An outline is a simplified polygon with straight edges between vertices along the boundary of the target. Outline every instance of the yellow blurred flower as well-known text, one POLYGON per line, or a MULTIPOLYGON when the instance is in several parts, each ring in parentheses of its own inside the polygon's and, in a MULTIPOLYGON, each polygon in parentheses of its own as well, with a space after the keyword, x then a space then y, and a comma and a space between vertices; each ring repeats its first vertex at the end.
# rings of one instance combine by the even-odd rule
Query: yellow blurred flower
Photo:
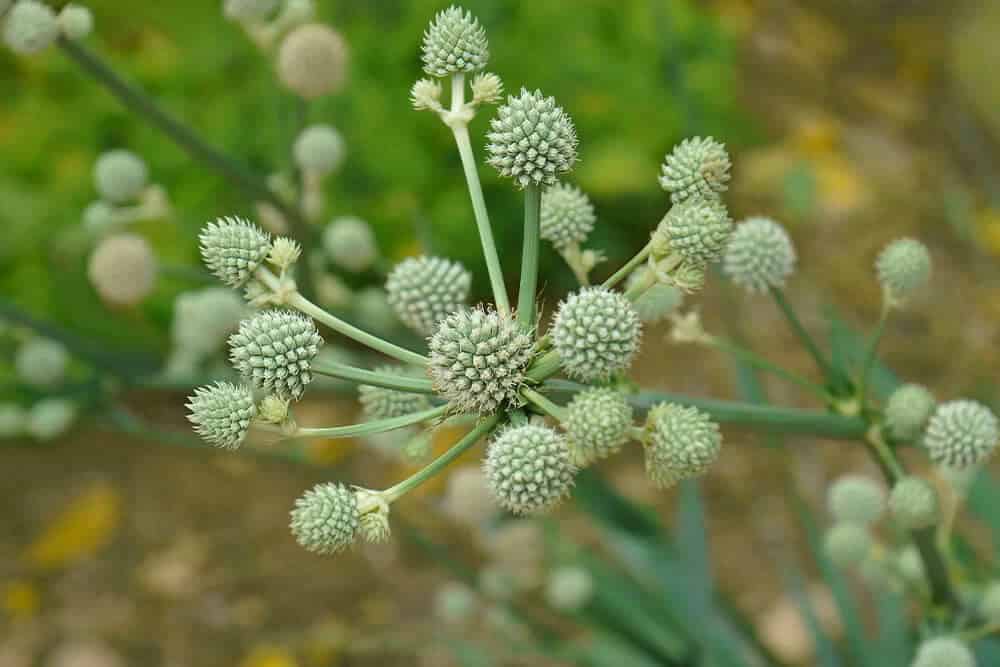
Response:
POLYGON ((54 569, 66 566, 77 560, 91 556, 103 548, 111 541, 119 525, 121 517, 121 496, 113 486, 105 482, 95 482, 68 503, 66 508, 51 521, 43 531, 25 550, 24 557, 31 565, 44 569, 54 569))

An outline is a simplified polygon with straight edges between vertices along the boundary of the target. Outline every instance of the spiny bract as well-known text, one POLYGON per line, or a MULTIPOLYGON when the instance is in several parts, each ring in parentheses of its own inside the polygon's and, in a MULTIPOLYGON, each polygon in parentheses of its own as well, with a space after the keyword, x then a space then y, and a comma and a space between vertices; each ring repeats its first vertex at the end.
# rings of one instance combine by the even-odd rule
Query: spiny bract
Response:
POLYGON ((458 311, 443 319, 429 342, 430 354, 429 371, 436 391, 463 412, 490 414, 502 407, 516 405, 520 402, 518 394, 527 367, 534 355, 534 343, 531 337, 512 319, 491 311, 476 308, 458 311))
MULTIPOLYGON (((393 418, 429 409, 431 404, 425 395, 407 392, 370 385, 361 384, 358 388, 360 401, 365 418, 371 420, 393 418)), ((398 365, 383 365, 375 369, 375 372, 396 376, 420 377, 421 373, 414 368, 398 365)))
POLYGON ((520 187, 555 185, 559 174, 569 171, 577 160, 577 138, 573 122, 563 109, 556 105, 554 98, 545 96, 538 90, 531 92, 522 88, 519 97, 509 96, 507 104, 500 107, 491 122, 491 130, 487 135, 487 162, 498 170, 501 176, 512 178, 520 187))
POLYGON ((730 159, 724 145, 709 137, 697 137, 684 140, 667 155, 661 169, 660 185, 671 194, 672 201, 676 203, 692 197, 711 198, 716 197, 727 190, 730 177, 730 159))
POLYGON ((544 426, 528 424, 521 426, 508 427, 495 437, 489 445, 484 465, 488 482, 499 503, 505 508, 516 514, 530 514, 550 508, 569 493, 576 471, 568 443, 557 431, 544 426))
POLYGON ((238 331, 230 337, 231 362, 242 377, 259 389, 274 393, 283 398, 298 400, 311 380, 310 364, 323 342, 312 319, 288 310, 271 310, 261 312, 242 322, 238 331))
POLYGON ((956 400, 939 405, 928 424, 924 438, 924 444, 932 461, 940 465, 962 468, 972 466, 983 462, 992 454, 1000 437, 997 418, 989 408, 975 401, 969 400, 956 400))
POLYGON ((647 474, 656 485, 662 488, 671 486, 679 481, 701 475, 717 460, 721 449, 722 440, 718 425, 705 413, 693 407, 686 407, 675 404, 661 403, 649 411, 645 428, 645 458, 647 474))
POLYGON ((925 245, 916 239, 904 238, 892 242, 880 253, 876 261, 876 271, 884 292, 891 303, 897 305, 905 301, 915 292, 929 282, 932 268, 931 257, 925 245))
POLYGON ((438 13, 424 34, 422 49, 423 69, 429 75, 440 77, 480 70, 485 67, 489 59, 488 40, 484 29, 472 14, 456 6, 452 6, 438 13))
POLYGON ((736 226, 730 238, 723 257, 723 271, 737 285, 750 292, 762 293, 771 288, 784 286, 786 280, 794 271, 796 260, 796 252, 788 234, 782 226, 768 218, 754 217, 736 226))
POLYGON ((970 648, 962 641, 953 637, 937 637, 922 642, 918 647, 916 656, 911 667, 976 667, 976 658, 970 648))
POLYGON ((355 542, 360 520, 355 492, 340 483, 322 483, 309 490, 295 502, 295 507, 292 511, 290 525, 292 533, 301 546, 312 552, 323 555, 335 554, 346 549, 355 542))
POLYGON ((542 195, 540 221, 540 236, 551 243, 556 249, 563 249, 586 240, 596 223, 596 216, 594 207, 587 195, 577 187, 569 184, 559 183, 545 190, 542 195))
POLYGON ((608 388, 592 388, 576 394, 567 407, 567 414, 564 425, 575 462, 582 467, 617 452, 628 439, 633 417, 633 410, 621 392, 608 388))
POLYGON ((232 287, 238 288, 244 285, 268 256, 271 246, 270 236, 259 229, 256 225, 237 217, 225 217, 214 222, 210 222, 204 227, 199 236, 201 254, 206 267, 224 283, 232 287))
POLYGON ((186 406, 190 412, 187 419, 194 424, 194 431, 211 445, 230 450, 237 449, 242 443, 257 412, 253 395, 250 387, 219 381, 212 385, 195 389, 186 406))
POLYGON ((722 255, 733 229, 733 224, 724 204, 720 200, 693 197, 673 205, 660 223, 653 237, 653 252, 657 255, 677 254, 694 267, 703 267, 707 264, 717 261, 722 255))
POLYGON ((569 376, 582 381, 605 380, 613 374, 627 369, 639 347, 641 332, 641 322, 630 301, 621 294, 602 287, 589 287, 572 294, 560 304, 552 328, 552 338, 554 346, 561 356, 562 367, 569 376))
POLYGON ((436 257, 421 256, 404 260, 395 267, 389 275, 386 282, 388 301, 401 321, 415 331, 426 336, 432 334, 441 320, 448 315, 465 307, 471 284, 471 274, 459 263, 436 257))
POLYGON ((929 390, 918 384, 904 384, 895 390, 889 397, 884 408, 885 424, 892 437, 902 440, 914 440, 920 435, 935 408, 936 400, 929 390))
POLYGON ((881 485, 867 477, 859 475, 846 475, 835 481, 828 490, 827 497, 828 510, 835 520, 866 525, 877 521, 884 511, 886 499, 885 492, 881 485))
POLYGON ((915 530, 932 526, 937 523, 940 515, 940 507, 937 492, 930 483, 918 477, 912 476, 906 476, 895 484, 889 496, 888 504, 891 515, 898 525, 905 530, 915 530))

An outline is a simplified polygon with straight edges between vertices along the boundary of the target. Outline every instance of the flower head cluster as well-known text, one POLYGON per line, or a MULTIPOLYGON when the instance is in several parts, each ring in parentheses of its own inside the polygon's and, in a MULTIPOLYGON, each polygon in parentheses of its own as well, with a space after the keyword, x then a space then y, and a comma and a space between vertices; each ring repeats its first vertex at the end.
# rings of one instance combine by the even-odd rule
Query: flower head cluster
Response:
POLYGON ((577 394, 567 407, 567 414, 564 425, 574 457, 575 462, 582 467, 617 452, 629 438, 632 426, 633 410, 622 393, 609 388, 592 388, 577 394))
POLYGON ((74 40, 81 40, 87 37, 93 29, 93 16, 90 10, 84 6, 73 4, 67 4, 60 12, 57 18, 61 32, 67 39, 74 40))
POLYGON ((573 122, 565 111, 557 105, 554 98, 545 96, 538 90, 531 92, 523 88, 518 96, 509 96, 507 104, 500 107, 491 122, 491 130, 487 135, 488 162, 497 169, 501 176, 513 179, 519 187, 555 185, 559 174, 569 171, 577 160, 577 138, 573 122))
POLYGON ((65 377, 70 358, 68 351, 61 343, 45 338, 36 337, 30 339, 19 346, 14 359, 14 364, 17 375, 25 383, 33 387, 40 388, 52 387, 60 383, 65 377))
POLYGON ((207 224, 203 229, 199 237, 201 254, 206 267, 224 283, 232 287, 240 287, 247 283, 269 255, 272 243, 270 236, 262 231, 255 225, 241 218, 226 217, 207 224))
POLYGON ((403 323, 420 334, 431 335, 440 321, 448 315, 465 307, 471 285, 471 274, 459 263, 436 257, 421 256, 406 259, 394 268, 387 278, 386 289, 389 304, 403 323))
POLYGON ((868 525, 878 520, 885 510, 886 499, 884 490, 879 484, 867 477, 856 475, 849 475, 840 478, 829 488, 827 498, 828 510, 835 520, 842 522, 856 523, 860 525, 868 525))
POLYGON ((285 37, 278 51, 276 66, 279 79, 288 89, 305 99, 312 100, 339 91, 345 83, 347 72, 348 48, 342 36, 336 31, 326 25, 311 23, 297 27, 285 37))
POLYGON ((378 246, 370 224, 359 218, 347 216, 333 219, 323 230, 322 239, 323 248, 333 263, 347 271, 354 273, 360 273, 371 267, 378 257, 378 246))
POLYGON ((714 199, 727 190, 730 177, 730 159, 724 145, 709 137, 695 137, 683 141, 666 157, 662 167, 660 183, 663 188, 670 193, 674 204, 692 198, 714 199))
POLYGON ((300 314, 286 310, 262 311, 253 317, 242 322, 238 331, 230 337, 231 362, 244 379, 263 391, 272 392, 283 398, 298 400, 311 380, 310 364, 323 342, 312 320, 300 314))
POLYGON ((305 549, 318 554, 325 555, 341 552, 354 544, 359 529, 360 519, 356 494, 344 485, 335 483, 322 483, 309 490, 295 502, 295 506, 291 513, 290 527, 295 538, 305 549))
POLYGON ((102 154, 95 163, 93 173, 94 185, 100 195, 107 201, 114 204, 119 204, 135 200, 146 186, 148 181, 148 167, 142 158, 130 151, 122 149, 115 149, 102 154))
POLYGON ((919 436, 935 408, 936 400, 929 390, 918 384, 905 384, 896 389, 889 397, 884 408, 885 424, 892 437, 902 440, 914 440, 919 436))
POLYGON ((879 282, 881 283, 885 297, 890 305, 899 306, 905 303, 912 295, 929 282, 931 274, 932 264, 929 252, 924 244, 914 239, 904 238, 891 242, 879 255, 875 264, 879 282))
POLYGON ((720 259, 733 231, 733 224, 724 204, 717 198, 705 199, 700 197, 687 199, 672 206, 658 227, 653 239, 655 254, 660 255, 675 253, 691 266, 702 267, 720 259))
POLYGON ((926 640, 919 645, 916 656, 910 667, 976 667, 977 662, 974 654, 970 648, 958 638, 945 636, 941 636, 926 640))
POLYGON ((345 143, 340 133, 330 125, 322 124, 316 124, 305 128, 298 136, 293 147, 293 155, 299 168, 305 171, 310 171, 321 175, 330 173, 339 167, 345 156, 345 143))
POLYGON ((931 460, 940 465, 962 468, 972 466, 983 462, 992 454, 1000 438, 1000 425, 997 418, 989 408, 975 401, 969 400, 956 400, 939 405, 929 420, 923 441, 931 460))
POLYGON ((44 51, 57 40, 60 30, 56 14, 48 5, 37 0, 18 0, 9 11, 3 23, 3 41, 14 53, 29 55, 44 51))
POLYGON ((560 183, 545 190, 542 195, 540 221, 540 236, 551 243, 557 249, 563 249, 584 242, 592 230, 596 222, 594 207, 587 195, 576 186, 560 183))
POLYGON ((872 538, 867 526, 862 524, 849 521, 838 521, 827 531, 824 542, 824 549, 831 562, 839 567, 846 568, 857 566, 866 560, 871 552, 872 544, 872 538))
POLYGON ((892 518, 903 530, 915 530, 932 526, 939 520, 940 512, 940 506, 937 493, 932 485, 919 477, 907 476, 897 482, 890 493, 888 504, 892 518))
POLYGON ((190 412, 188 418, 194 425, 195 431, 208 443, 224 449, 237 449, 242 443, 257 412, 256 406, 251 389, 244 385, 236 385, 226 382, 217 382, 213 385, 197 388, 186 406, 190 412))
POLYGON ((123 233, 103 239, 96 248, 90 258, 88 266, 88 275, 93 286, 104 302, 118 306, 133 306, 141 302, 152 293, 155 286, 157 271, 156 257, 151 246, 143 237, 129 233, 123 233))
POLYGON ((602 287, 592 287, 583 289, 571 295, 559 306, 552 328, 552 341, 562 360, 562 366, 566 373, 577 380, 588 381, 607 379, 613 374, 627 369, 638 349, 641 332, 641 323, 630 301, 621 294, 602 287))
POLYGON ((705 413, 696 408, 667 403, 663 403, 649 411, 645 428, 646 473, 657 486, 669 487, 684 479, 700 476, 716 461, 720 453, 722 440, 718 425, 705 413))
POLYGON ((768 218, 754 217, 736 226, 730 238, 723 257, 723 270, 736 285, 750 292, 762 293, 771 288, 783 287, 786 280, 794 271, 796 260, 796 254, 789 235, 782 226, 768 218))
POLYGON ((495 437, 489 445, 484 465, 488 482, 496 498, 501 505, 515 514, 531 514, 551 508, 569 493, 577 469, 573 462, 570 448, 564 437, 548 427, 528 424, 507 428, 495 437))
POLYGON ((471 13, 455 6, 438 13, 424 35, 422 47, 423 69, 429 76, 442 77, 481 70, 485 67, 489 59, 488 40, 484 29, 471 13))

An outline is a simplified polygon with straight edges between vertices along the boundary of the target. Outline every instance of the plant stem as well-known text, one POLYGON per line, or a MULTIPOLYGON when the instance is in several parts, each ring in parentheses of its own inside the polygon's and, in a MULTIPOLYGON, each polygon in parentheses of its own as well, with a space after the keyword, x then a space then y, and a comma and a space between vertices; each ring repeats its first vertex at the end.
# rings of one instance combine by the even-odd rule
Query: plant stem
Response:
POLYGON ((609 289, 614 287, 627 277, 635 269, 643 262, 647 259, 652 251, 652 241, 650 241, 632 258, 602 284, 602 287, 609 289))
MULTIPOLYGON (((457 145, 468 187, 495 303, 500 314, 510 316, 510 305, 499 259, 472 148, 466 122, 455 122, 450 125, 457 145)), ((452 76, 452 88, 451 111, 457 114, 464 104, 464 74, 460 73, 452 76)))
POLYGON ((858 382, 858 401, 860 406, 864 407, 868 388, 868 382, 872 367, 876 357, 878 346, 883 335, 888 317, 890 309, 884 301, 881 309, 878 323, 867 345, 863 359, 858 382))
POLYGON ((481 422, 447 451, 422 469, 410 477, 382 492, 382 496, 387 502, 391 503, 415 488, 435 475, 446 467, 476 443, 499 423, 500 418, 497 414, 485 419, 481 422))
POLYGON ((432 382, 428 379, 411 377, 372 371, 334 362, 320 363, 315 361, 311 366, 312 372, 357 383, 412 393, 425 394, 433 394, 432 382))
POLYGON ((537 382, 541 382, 557 372, 561 364, 561 358, 557 350, 550 350, 535 361, 529 369, 526 376, 529 381, 537 382))
POLYGON ((299 428, 287 438, 292 439, 303 437, 346 438, 380 433, 394 430, 444 416, 448 412, 449 406, 443 405, 434 408, 406 415, 345 426, 318 428, 299 428))
POLYGON ((759 369, 770 372, 815 394, 826 402, 830 398, 825 390, 811 381, 768 360, 745 348, 734 343, 712 335, 709 345, 727 353, 759 369))
POLYGON ((534 184, 530 184, 524 189, 525 203, 522 260, 518 300, 517 317, 518 321, 524 328, 529 329, 534 325, 536 311, 535 302, 537 288, 538 268, 540 244, 540 220, 541 188, 534 184))
POLYGON ((992 623, 976 628, 967 629, 957 634, 958 638, 964 642, 971 643, 976 641, 993 635, 1000 634, 1000 623, 992 623))
POLYGON ((838 386, 842 384, 842 376, 825 357, 812 337, 804 327, 784 293, 780 288, 772 287, 770 293, 789 323, 793 331, 813 358, 828 381, 838 386))
POLYGON ((540 393, 526 386, 521 389, 522 396, 532 404, 548 415, 562 423, 565 422, 569 411, 565 408, 556 404, 540 393))

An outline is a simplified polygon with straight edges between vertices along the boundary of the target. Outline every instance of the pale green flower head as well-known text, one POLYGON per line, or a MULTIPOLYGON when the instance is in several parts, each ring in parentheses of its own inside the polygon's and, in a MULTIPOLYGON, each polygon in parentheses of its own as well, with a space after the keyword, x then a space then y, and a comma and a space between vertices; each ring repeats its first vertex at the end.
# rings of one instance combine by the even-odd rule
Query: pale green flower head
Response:
POLYGON ((645 429, 645 457, 647 474, 657 487, 666 488, 680 481, 703 475, 717 459, 721 450, 722 440, 718 425, 705 413, 696 408, 661 402, 648 413, 645 429))
POLYGON ((81 40, 89 36, 93 28, 93 16, 89 8, 75 4, 70 4, 63 7, 58 16, 58 21, 61 32, 67 39, 74 40, 81 40))
POLYGON ((4 402, 0 404, 0 439, 6 439, 20 436, 25 433, 27 427, 28 415, 26 410, 21 406, 15 403, 8 402, 4 402))
POLYGON ((974 466, 983 462, 991 456, 1000 438, 1000 428, 997 418, 989 408, 973 400, 956 400, 939 405, 930 419, 924 437, 923 443, 932 461, 937 464, 958 468, 974 466))
POLYGON ((148 169, 144 160, 136 154, 130 151, 122 149, 116 149, 104 153, 96 160, 93 172, 94 185, 100 195, 110 203, 121 204, 136 200, 148 183, 148 169))
POLYGON ((532 514, 548 510, 569 494, 577 471, 568 443, 564 437, 551 428, 532 424, 509 427, 495 436, 488 447, 484 467, 489 485, 499 504, 515 514, 532 514))
POLYGON ((577 187, 569 184, 559 183, 545 190, 542 195, 540 221, 540 236, 559 250, 583 243, 594 228, 596 221, 594 206, 587 195, 577 187))
POLYGON ((407 258, 394 267, 386 281, 388 300, 398 318, 407 326, 416 332, 426 336, 433 334, 439 322, 450 314, 466 307, 471 284, 472 276, 460 263, 436 257, 421 256, 414 258, 407 258))
POLYGON ((257 269, 264 263, 270 252, 272 243, 270 236, 248 221, 238 217, 225 217, 209 223, 202 230, 199 237, 201 254, 206 267, 224 283, 235 288, 241 287, 249 281, 257 269))
POLYGON ((729 188, 731 162, 724 145, 709 137, 695 137, 684 140, 667 155, 661 168, 660 185, 671 194, 672 202, 677 203, 693 197, 715 199, 729 188))
POLYGON ((929 252, 924 244, 914 239, 904 238, 892 242, 881 252, 876 261, 876 272, 884 294, 890 305, 900 307, 916 292, 928 283, 931 276, 932 264, 929 252))
POLYGON ((174 346, 200 358, 206 357, 220 350, 231 333, 236 330, 240 321, 247 315, 247 308, 237 293, 230 289, 222 287, 210 287, 181 293, 175 298, 171 331, 171 336, 174 346))
POLYGON ((221 381, 209 386, 197 388, 186 405, 189 411, 188 419, 194 426, 195 432, 211 445, 224 449, 234 450, 240 447, 257 413, 257 409, 251 389, 245 385, 238 385, 221 381))
POLYGON ((58 398, 45 398, 35 403, 30 409, 28 413, 26 429, 28 435, 38 440, 45 441, 52 440, 65 434, 73 424, 77 415, 77 405, 69 400, 58 398))
POLYGON ((693 267, 703 267, 720 259, 733 231, 733 223, 724 204, 719 200, 693 197, 674 204, 660 223, 653 237, 653 251, 655 255, 677 254, 693 267))
POLYGON ((344 551, 355 543, 360 525, 357 497, 354 491, 340 483, 322 483, 309 490, 295 502, 295 506, 291 513, 290 527, 293 535, 300 545, 311 552, 323 555, 330 555, 344 551))
POLYGON ((45 50, 57 40, 59 35, 59 25, 56 14, 49 6, 36 0, 18 0, 10 9, 3 22, 3 41, 13 52, 23 55, 32 55, 45 50))
POLYGON ((831 562, 842 568, 848 568, 858 566, 869 556, 872 546, 872 539, 867 526, 849 521, 838 521, 827 531, 824 541, 824 549, 831 562))
POLYGON ((57 385, 64 380, 70 359, 69 353, 61 343, 50 339, 39 337, 34 337, 25 342, 18 347, 14 361, 15 370, 18 376, 24 383, 37 388, 47 388, 57 385))
POLYGON ((886 494, 881 485, 870 478, 858 475, 847 475, 840 478, 830 486, 827 496, 828 510, 836 521, 855 523, 862 525, 868 525, 878 520, 885 510, 886 500, 886 494))
POLYGON ((279 48, 275 65, 279 81, 292 92, 307 100, 313 100, 339 91, 346 84, 349 53, 347 43, 339 33, 326 25, 318 23, 306 23, 295 28, 285 36, 279 48))
POLYGON ((935 525, 940 520, 940 504, 937 493, 933 486, 927 481, 915 476, 906 476, 895 484, 889 496, 888 506, 893 519, 903 530, 917 530, 935 525))
POLYGON ((555 186, 559 175, 570 171, 578 159, 576 130, 570 117, 551 97, 546 97, 538 90, 531 92, 523 88, 518 96, 509 96, 506 104, 500 107, 491 122, 491 129, 487 134, 487 162, 495 168, 501 176, 512 179, 522 189, 528 186, 555 186))
POLYGON ((607 379, 613 374, 628 368, 638 350, 641 333, 641 322, 630 301, 620 293, 601 287, 586 287, 571 295, 559 305, 552 327, 551 333, 554 346, 561 356, 563 370, 571 377, 585 382, 607 379))
POLYGON ((293 146, 293 156, 300 169, 323 175, 330 173, 339 167, 343 161, 346 153, 345 143, 339 132, 330 125, 322 124, 316 124, 305 128, 298 136, 293 146))
POLYGON ((751 293, 764 293, 770 289, 783 287, 787 279, 795 270, 796 258, 795 249, 787 232, 782 226, 768 218, 753 217, 736 226, 725 249, 722 266, 725 274, 738 286, 751 293))
POLYGON ((919 437, 936 406, 936 400, 929 390, 918 384, 905 384, 896 389, 889 397, 884 408, 885 424, 893 438, 906 441, 914 440, 919 437))
POLYGON ((423 70, 430 76, 441 77, 481 70, 487 65, 489 59, 488 40, 484 29, 471 13, 453 5, 447 9, 438 13, 425 32, 422 47, 423 70))
POLYGON ((954 637, 943 636, 926 640, 919 645, 916 656, 910 667, 976 667, 976 661, 975 656, 967 644, 954 637))
POLYGON ((633 410, 622 393, 611 388, 592 388, 576 394, 567 407, 567 415, 564 426, 577 465, 584 467, 595 461, 606 457, 618 451, 629 438, 629 432, 633 424, 633 410))
POLYGON ((375 236, 369 224, 360 218, 347 216, 333 219, 324 229, 322 235, 322 244, 331 261, 339 267, 353 273, 359 273, 371 267, 378 258, 378 248, 375 236))
MULTIPOLYGON (((363 384, 358 386, 359 398, 366 421, 397 417, 429 409, 431 405, 429 399, 424 395, 363 384)), ((376 372, 398 376, 421 377, 422 373, 417 369, 400 365, 384 365, 376 368, 376 372)))
POLYGON ((588 570, 577 566, 563 566, 552 571, 549 575, 545 590, 545 598, 549 605, 555 609, 565 612, 573 612, 585 607, 594 595, 594 585, 593 578, 588 570))
POLYGON ((293 311, 279 309, 261 312, 242 322, 237 332, 230 337, 230 359, 234 367, 244 379, 260 390, 293 400, 299 400, 312 378, 310 365, 323 343, 315 324, 311 319, 293 311))

